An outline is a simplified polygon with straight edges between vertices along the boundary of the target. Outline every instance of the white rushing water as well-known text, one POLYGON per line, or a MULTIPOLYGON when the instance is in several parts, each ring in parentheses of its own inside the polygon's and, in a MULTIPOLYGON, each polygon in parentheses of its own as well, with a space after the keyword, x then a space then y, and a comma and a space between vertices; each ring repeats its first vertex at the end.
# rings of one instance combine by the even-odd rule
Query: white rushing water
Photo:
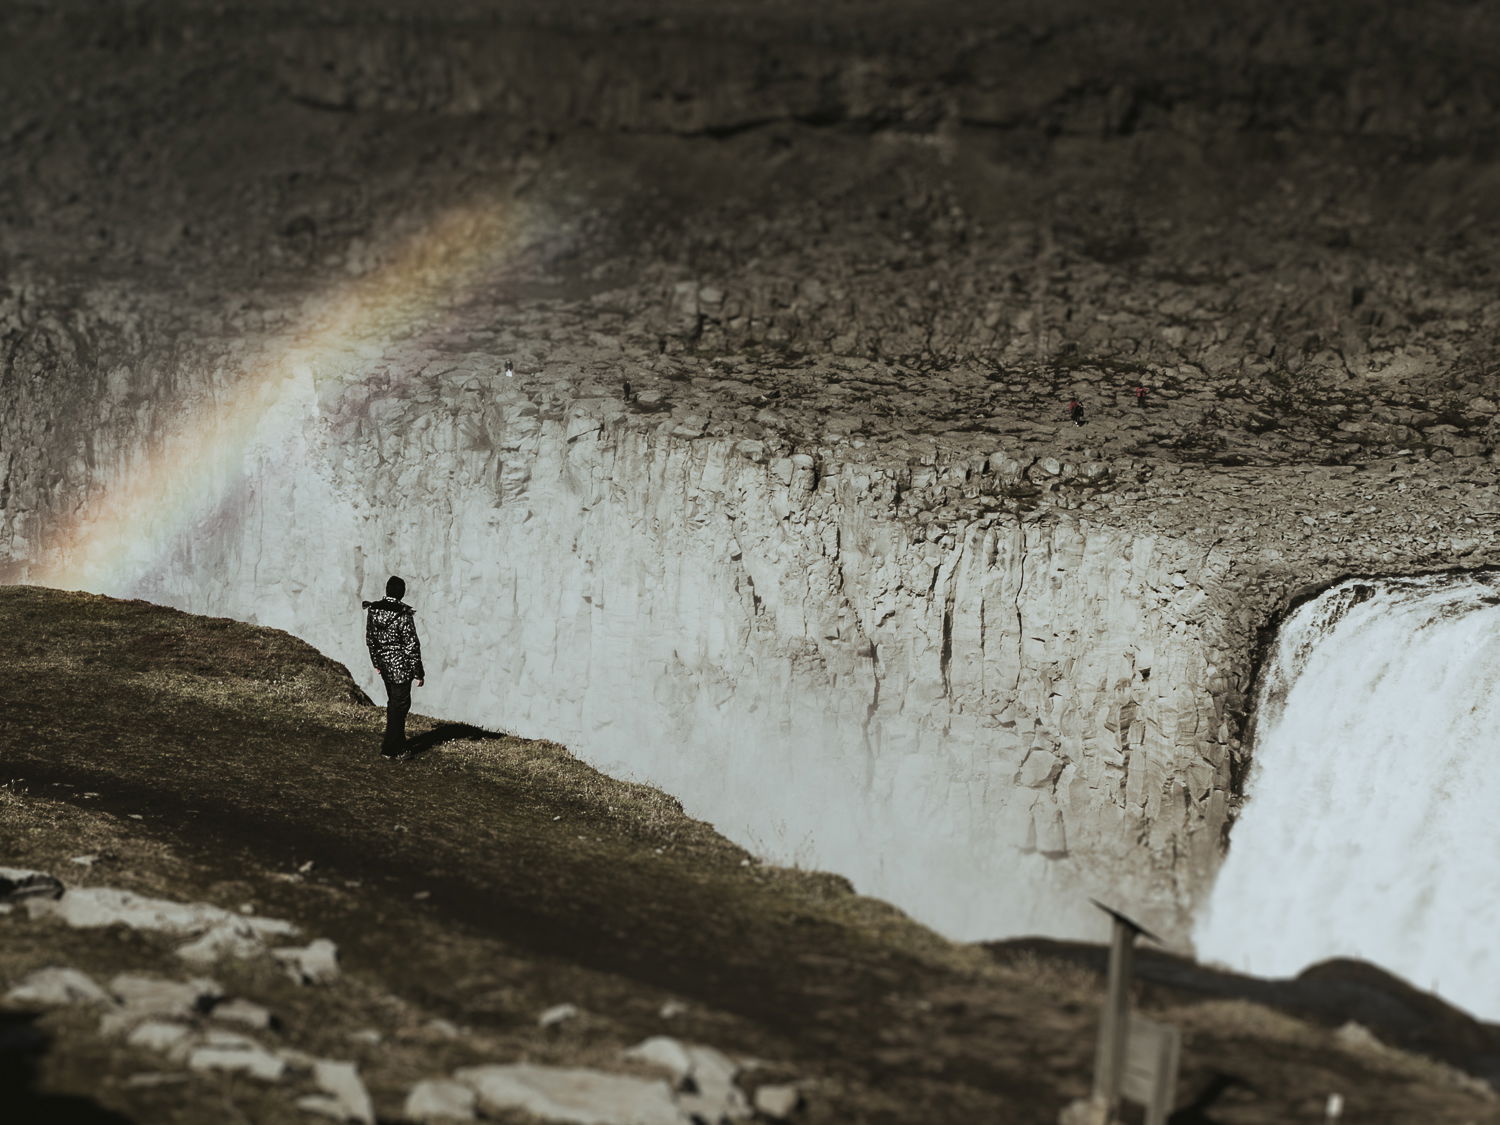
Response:
POLYGON ((1201 959, 1263 976, 1287 976, 1325 959, 1349 956, 1375 963, 1483 1018, 1500 1019, 1500 624, 1500 578, 1475 575, 1343 583, 1297 609, 1283 626, 1260 689, 1246 807, 1231 833, 1229 852, 1193 938, 1201 959))

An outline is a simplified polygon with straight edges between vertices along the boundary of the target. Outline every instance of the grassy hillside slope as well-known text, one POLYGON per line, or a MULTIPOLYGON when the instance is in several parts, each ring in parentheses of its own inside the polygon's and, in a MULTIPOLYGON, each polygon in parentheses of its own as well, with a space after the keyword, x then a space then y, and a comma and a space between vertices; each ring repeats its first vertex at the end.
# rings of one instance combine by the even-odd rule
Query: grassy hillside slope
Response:
MULTIPOLYGON (((362 699, 345 670, 285 633, 88 595, 10 586, 0 597, 0 866, 42 868, 74 885, 103 884, 286 918, 339 944, 345 973, 335 985, 302 989, 266 965, 239 960, 214 966, 216 980, 279 1014, 271 1042, 358 1063, 382 1120, 397 1120, 411 1083, 471 1063, 525 1060, 621 1069, 620 1048, 661 1033, 764 1061, 747 1082, 796 1080, 806 1100, 796 1119, 808 1122, 1046 1122, 1088 1086, 1099 979, 1086 969, 1032 954, 1008 959, 946 941, 827 875, 765 867, 653 790, 605 778, 555 747, 415 717, 418 759, 394 764, 377 756, 381 712, 362 699), (537 1026, 539 1012, 566 1001, 583 1013, 549 1029, 537 1026), (100 857, 89 867, 68 862, 80 852, 100 857)), ((1457 1122, 1495 1119, 1494 1098, 1453 1071, 1239 1002, 1165 1000, 1155 1012, 1187 1030, 1178 1122, 1314 1121, 1329 1091, 1343 1092, 1358 1122, 1457 1122)), ((0 1037, 0 1058, 40 1120, 61 1120, 65 1109, 153 1122, 307 1120, 290 1098, 249 1078, 179 1074, 145 1083, 130 1076, 161 1071, 161 1060, 102 1037, 85 1013, 69 1010, 23 1019, 41 1038, 0 1037)), ((165 942, 129 931, 71 931, 16 911, 0 917, 0 991, 42 965, 72 964, 102 979, 122 970, 184 973, 165 942)))

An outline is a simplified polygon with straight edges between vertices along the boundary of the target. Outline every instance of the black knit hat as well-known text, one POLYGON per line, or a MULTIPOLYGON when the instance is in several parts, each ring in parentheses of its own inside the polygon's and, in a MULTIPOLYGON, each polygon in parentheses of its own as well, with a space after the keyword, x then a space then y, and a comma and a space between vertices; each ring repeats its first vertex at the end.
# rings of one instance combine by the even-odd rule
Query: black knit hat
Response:
POLYGON ((399 599, 404 596, 406 585, 400 577, 392 575, 387 581, 385 591, 387 597, 399 599))

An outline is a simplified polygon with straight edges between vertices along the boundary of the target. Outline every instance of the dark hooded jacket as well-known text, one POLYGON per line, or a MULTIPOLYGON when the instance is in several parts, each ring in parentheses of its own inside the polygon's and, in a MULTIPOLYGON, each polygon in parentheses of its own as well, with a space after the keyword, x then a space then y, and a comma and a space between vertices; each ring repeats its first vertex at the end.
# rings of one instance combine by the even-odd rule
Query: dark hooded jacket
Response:
POLYGON ((366 641, 374 667, 388 680, 399 682, 425 678, 419 642, 414 623, 414 609, 398 599, 387 597, 378 601, 361 603, 367 612, 366 641))

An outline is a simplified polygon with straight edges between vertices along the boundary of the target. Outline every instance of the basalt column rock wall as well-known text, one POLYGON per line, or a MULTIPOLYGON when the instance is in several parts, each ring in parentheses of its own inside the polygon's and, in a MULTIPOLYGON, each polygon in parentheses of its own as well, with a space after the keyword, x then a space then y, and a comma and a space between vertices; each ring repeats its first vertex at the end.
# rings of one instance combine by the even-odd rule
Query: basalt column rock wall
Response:
POLYGON ((1217 856, 1227 783, 1230 696, 1218 614, 1197 586, 1221 578, 1228 565, 1216 552, 1057 511, 992 515, 949 528, 896 515, 898 493, 937 474, 957 488, 1003 490, 1016 465, 1002 455, 965 464, 891 468, 807 453, 780 456, 759 442, 701 434, 693 424, 628 413, 604 396, 514 390, 472 373, 476 364, 420 386, 306 390, 294 432, 246 454, 244 478, 162 558, 115 591, 287 628, 348 663, 381 696, 363 651, 358 599, 376 596, 387 572, 403 573, 418 609, 430 678, 417 707, 442 715, 559 740, 601 767, 658 784, 728 834, 770 857, 834 870, 953 935, 1092 934, 1088 895, 1110 894, 1177 935, 1217 856))

